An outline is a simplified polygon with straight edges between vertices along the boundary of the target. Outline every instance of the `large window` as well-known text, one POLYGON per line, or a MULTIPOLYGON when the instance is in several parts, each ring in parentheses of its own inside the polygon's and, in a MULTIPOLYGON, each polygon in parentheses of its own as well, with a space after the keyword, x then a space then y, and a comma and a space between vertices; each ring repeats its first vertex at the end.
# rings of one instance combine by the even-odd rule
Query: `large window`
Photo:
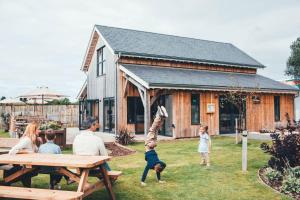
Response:
POLYGON ((106 73, 106 70, 104 62, 105 62, 103 53, 104 47, 104 46, 100 48, 97 51, 97 76, 98 76, 102 75, 106 73))
POLYGON ((274 96, 274 111, 275 119, 276 123, 278 121, 280 121, 280 96, 274 96))
POLYGON ((128 124, 143 123, 144 121, 144 108, 141 100, 140 97, 127 97, 127 122, 128 124))
POLYGON ((200 124, 200 98, 199 94, 192 94, 191 97, 191 124, 194 125, 200 124))

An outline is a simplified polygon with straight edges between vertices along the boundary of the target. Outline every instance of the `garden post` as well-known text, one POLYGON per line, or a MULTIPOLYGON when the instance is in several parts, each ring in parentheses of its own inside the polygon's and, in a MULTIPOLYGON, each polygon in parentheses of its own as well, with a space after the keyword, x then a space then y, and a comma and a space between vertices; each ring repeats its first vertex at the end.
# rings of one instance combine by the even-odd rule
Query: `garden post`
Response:
POLYGON ((245 129, 242 133, 242 137, 243 135, 242 140, 242 171, 245 172, 247 171, 247 139, 248 131, 246 130, 245 129))

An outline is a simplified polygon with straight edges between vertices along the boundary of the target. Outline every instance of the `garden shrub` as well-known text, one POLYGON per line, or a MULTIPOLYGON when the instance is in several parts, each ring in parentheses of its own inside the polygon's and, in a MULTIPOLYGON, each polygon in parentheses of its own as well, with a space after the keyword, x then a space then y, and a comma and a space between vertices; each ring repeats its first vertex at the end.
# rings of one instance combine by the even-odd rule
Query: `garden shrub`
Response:
POLYGON ((127 129, 121 129, 117 135, 116 138, 116 140, 119 144, 126 145, 133 143, 134 136, 133 136, 129 133, 128 133, 127 129))
POLYGON ((286 118, 287 122, 286 126, 280 126, 276 128, 278 132, 271 134, 270 135, 272 139, 272 145, 268 145, 267 143, 262 143, 261 148, 265 153, 269 153, 271 156, 270 160, 268 161, 268 165, 272 168, 279 171, 283 173, 288 167, 293 167, 300 166, 300 134, 295 132, 300 130, 300 122, 291 121, 288 114, 286 114, 286 118), (289 134, 284 134, 287 132, 289 134))
POLYGON ((291 173, 292 173, 294 177, 299 178, 300 178, 300 166, 296 166, 298 167, 291 168, 291 173))
POLYGON ((282 187, 282 191, 285 193, 300 193, 300 179, 296 177, 289 175, 283 182, 282 187))
POLYGON ((282 180, 282 176, 281 172, 280 172, 269 167, 269 168, 266 169, 266 173, 265 174, 268 179, 268 180, 272 182, 273 181, 278 181, 282 180))

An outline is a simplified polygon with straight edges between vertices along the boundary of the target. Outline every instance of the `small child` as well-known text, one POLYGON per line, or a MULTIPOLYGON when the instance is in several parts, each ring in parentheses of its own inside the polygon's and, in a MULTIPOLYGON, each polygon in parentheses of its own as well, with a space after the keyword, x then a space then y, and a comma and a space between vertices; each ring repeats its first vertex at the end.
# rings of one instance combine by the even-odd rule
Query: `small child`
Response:
POLYGON ((145 181, 149 170, 152 169, 156 171, 157 179, 159 183, 165 183, 165 181, 161 181, 161 177, 160 174, 164 169, 166 166, 166 164, 164 162, 160 161, 156 152, 154 149, 154 148, 156 145, 157 144, 153 141, 149 141, 147 145, 149 149, 149 150, 145 152, 145 159, 147 162, 147 164, 144 170, 141 180, 141 184, 142 186, 146 186, 146 185, 145 181))
POLYGON ((199 154, 200 152, 201 159, 201 163, 199 164, 203 165, 210 166, 210 161, 209 156, 211 148, 211 140, 209 135, 207 131, 208 131, 208 126, 205 126, 201 125, 199 129, 199 133, 200 139, 198 149, 199 154))
MULTIPOLYGON (((54 131, 51 129, 50 129, 45 132, 46 143, 41 145, 39 148, 38 153, 53 154, 61 154, 61 150, 59 146, 54 143, 55 135, 54 131)), ((56 169, 57 168, 51 167, 42 167, 41 170, 42 173, 49 173, 50 175, 50 189, 54 189, 56 185, 57 189, 59 189, 61 188, 59 184, 63 176, 55 173, 56 169)), ((68 179, 67 181, 69 181, 68 179)))
POLYGON ((156 147, 157 145, 157 138, 158 132, 161 127, 163 124, 165 120, 168 116, 168 114, 164 106, 158 106, 157 109, 157 111, 153 122, 150 128, 149 129, 149 133, 148 131, 147 137, 145 141, 145 151, 149 151, 150 149, 148 144, 150 143, 156 147))

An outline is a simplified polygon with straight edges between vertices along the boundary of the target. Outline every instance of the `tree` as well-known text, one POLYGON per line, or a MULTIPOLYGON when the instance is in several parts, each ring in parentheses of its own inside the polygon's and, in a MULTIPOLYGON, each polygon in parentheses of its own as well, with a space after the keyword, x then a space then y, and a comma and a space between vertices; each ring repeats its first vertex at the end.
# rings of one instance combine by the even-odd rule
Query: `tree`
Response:
POLYGON ((0 99, 1 100, 2 100, 6 99, 5 95, 4 97, 3 95, 0 99))
POLYGON ((296 39, 290 47, 291 51, 291 54, 289 58, 288 57, 286 72, 285 70, 285 74, 292 77, 296 79, 300 78, 300 37, 296 39))
POLYGON ((70 105, 71 103, 69 99, 67 98, 63 98, 65 99, 56 99, 48 102, 47 104, 50 105, 70 105))

